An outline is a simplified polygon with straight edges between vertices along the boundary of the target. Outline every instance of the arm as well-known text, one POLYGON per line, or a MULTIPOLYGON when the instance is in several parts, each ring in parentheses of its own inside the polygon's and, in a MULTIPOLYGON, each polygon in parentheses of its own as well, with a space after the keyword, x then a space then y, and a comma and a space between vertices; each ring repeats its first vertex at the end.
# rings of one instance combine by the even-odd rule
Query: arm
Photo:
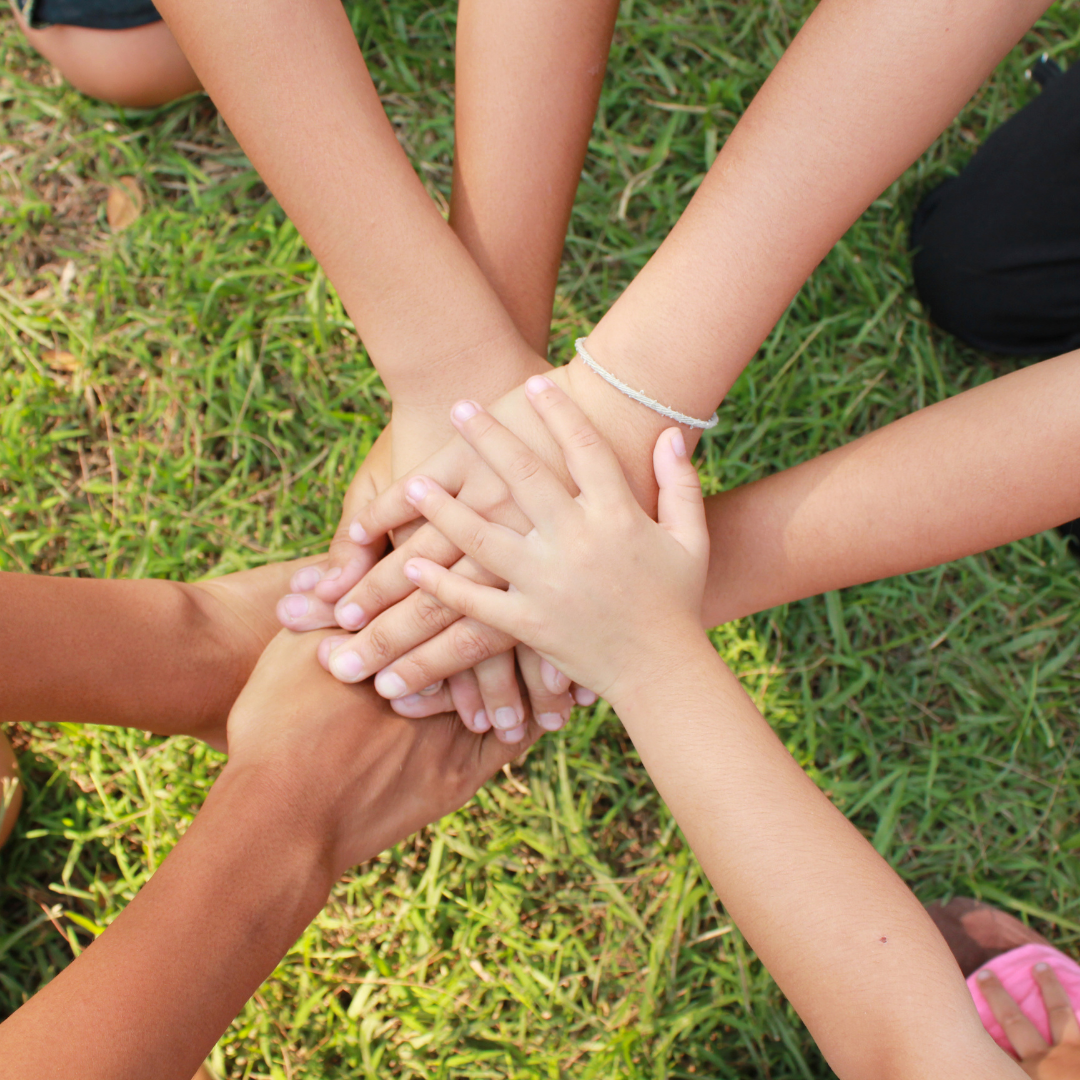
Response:
POLYGON ((0 1051, 5 1075, 44 1078, 79 1076, 91 1080, 188 1080, 247 998, 269 974, 323 903, 339 874, 466 802, 479 786, 522 749, 470 734, 453 718, 415 723, 393 716, 368 689, 339 686, 318 669, 313 657, 318 636, 281 633, 268 649, 229 717, 230 760, 191 827, 140 894, 86 951, 0 1027, 0 1051))
POLYGON ((457 9, 454 175, 450 222, 526 340, 539 355, 546 356, 556 282, 566 233, 600 93, 618 5, 617 0, 462 0, 457 9))
POLYGON ((1076 448, 1080 441, 1080 351, 1025 368, 928 407, 816 459, 706 500, 712 551, 704 610, 704 625, 711 626, 773 606, 834 589, 937 565, 1034 534, 1080 516, 1080 477, 1076 465, 1076 448))
POLYGON ((284 0, 243 0, 223 6, 210 0, 163 0, 160 10, 188 59, 258 171, 298 228, 339 293, 396 405, 427 412, 427 425, 445 433, 445 406, 461 388, 490 399, 543 365, 526 344, 467 251, 442 218, 407 159, 387 119, 340 0, 314 0, 300 5, 284 0))
MULTIPOLYGON (((870 202, 926 148, 1045 7, 1045 0, 960 0, 947 6, 925 0, 895 6, 876 0, 822 0, 734 130, 682 218, 643 271, 592 332, 589 345, 597 360, 627 383, 688 414, 705 418, 711 413, 814 267, 870 202)), ((553 375, 616 448, 639 503, 651 510, 656 496, 648 455, 666 421, 613 389, 575 360, 553 375)), ((405 611, 378 627, 383 648, 373 648, 371 628, 355 646, 369 668, 391 666, 411 691, 420 673, 463 667, 462 644, 447 637, 422 651, 414 648, 453 620, 428 620, 426 631, 405 611)), ((488 518, 522 528, 520 515, 465 445, 456 439, 423 469, 488 518)), ((533 418, 520 388, 493 405, 493 412, 559 471, 563 467, 553 445, 533 418)), ((371 535, 411 517, 397 489, 358 522, 371 535)), ((393 604, 407 595, 397 575, 388 589, 386 566, 370 590, 393 604)), ((385 608, 361 584, 350 598, 372 618, 385 608)), ((486 639, 474 654, 506 645, 505 638, 479 631, 461 637, 486 639)), ((454 553, 438 552, 418 536, 415 551, 447 563, 454 553)))
POLYGON ((458 425, 464 435, 511 489, 534 528, 526 537, 488 523, 424 477, 411 486, 416 505, 436 527, 514 587, 509 593, 473 584, 430 561, 415 559, 405 569, 413 581, 451 606, 520 638, 573 678, 607 697, 617 710, 649 771, 726 907, 810 1029, 830 1064, 843 1080, 914 1080, 928 1076, 1018 1078, 1024 1074, 998 1050, 982 1026, 951 952, 920 904, 871 846, 801 771, 708 642, 700 626, 700 604, 709 551, 700 488, 679 429, 664 433, 654 450, 660 524, 653 523, 636 503, 616 458, 574 404, 547 379, 536 377, 529 384, 535 407, 559 443, 581 496, 572 500, 559 480, 518 440, 482 411, 458 425))
POLYGON ((7 572, 0 574, 0 610, 10 614, 0 622, 0 655, 4 659, 3 690, 0 694, 0 721, 56 722, 65 721, 135 727, 161 734, 191 734, 224 750, 225 720, 266 645, 278 630, 273 607, 283 587, 304 562, 295 560, 193 584, 156 580, 77 579, 7 572))

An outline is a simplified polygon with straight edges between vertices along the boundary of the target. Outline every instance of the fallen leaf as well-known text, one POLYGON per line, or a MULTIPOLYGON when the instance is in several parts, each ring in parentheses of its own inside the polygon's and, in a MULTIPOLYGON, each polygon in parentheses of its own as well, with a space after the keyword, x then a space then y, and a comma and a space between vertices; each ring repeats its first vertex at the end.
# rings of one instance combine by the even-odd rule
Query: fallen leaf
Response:
POLYGON ((140 216, 145 200, 142 190, 137 180, 131 176, 119 177, 118 183, 109 189, 106 212, 108 223, 113 230, 120 231, 127 228, 140 216))
POLYGON ((45 350, 40 354, 43 361, 53 370, 57 371, 72 372, 80 365, 72 353, 58 350, 45 350))
POLYGON ((67 299, 70 293, 71 287, 75 279, 77 271, 76 266, 73 260, 68 260, 60 276, 59 283, 59 288, 63 298, 67 299))

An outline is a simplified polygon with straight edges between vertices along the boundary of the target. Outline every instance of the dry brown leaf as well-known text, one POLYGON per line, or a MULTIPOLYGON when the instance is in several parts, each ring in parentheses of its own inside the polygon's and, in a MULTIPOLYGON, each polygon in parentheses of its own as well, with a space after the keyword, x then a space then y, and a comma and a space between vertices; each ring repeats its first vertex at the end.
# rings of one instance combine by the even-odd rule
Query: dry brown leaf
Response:
POLYGON ((72 353, 58 350, 44 350, 41 354, 42 360, 54 371, 72 372, 80 365, 72 353))
POLYGON ((143 192, 136 178, 129 176, 119 178, 118 183, 109 189, 106 212, 109 225, 114 231, 121 231, 131 225, 141 214, 145 201, 143 192))

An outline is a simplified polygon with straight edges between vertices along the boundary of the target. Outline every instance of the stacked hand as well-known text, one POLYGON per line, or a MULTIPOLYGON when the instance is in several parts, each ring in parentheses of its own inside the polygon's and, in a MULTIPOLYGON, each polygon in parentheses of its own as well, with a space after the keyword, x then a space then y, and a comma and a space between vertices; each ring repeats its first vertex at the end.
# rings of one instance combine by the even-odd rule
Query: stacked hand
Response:
MULTIPOLYGON (((595 696, 582 688, 571 688, 567 677, 506 634, 475 619, 463 618, 435 598, 417 591, 402 570, 412 557, 428 558, 472 581, 499 585, 499 581, 428 524, 415 528, 418 511, 406 495, 412 473, 372 496, 372 486, 351 488, 327 566, 294 578, 294 593, 278 606, 283 624, 297 630, 336 625, 356 633, 329 637, 319 651, 320 662, 345 682, 360 681, 375 675, 375 687, 402 715, 420 717, 455 708, 472 731, 484 731, 493 723, 504 737, 519 738, 523 704, 513 663, 516 652, 522 682, 539 724, 550 731, 563 725, 573 702, 589 704, 595 696), (383 537, 393 530, 397 548, 377 562, 383 537), (411 524, 415 531, 403 536, 402 527, 411 524)), ((581 403, 599 430, 621 449, 622 465, 636 500, 649 510, 655 505, 656 489, 650 458, 661 419, 621 396, 577 363, 547 373, 581 403)), ((525 532, 530 526, 504 482, 460 435, 423 463, 422 470, 485 518, 525 532)), ((572 493, 576 490, 556 441, 535 415, 524 387, 519 387, 492 407, 492 414, 507 424, 572 493)), ((467 417, 452 417, 459 433, 467 417)))

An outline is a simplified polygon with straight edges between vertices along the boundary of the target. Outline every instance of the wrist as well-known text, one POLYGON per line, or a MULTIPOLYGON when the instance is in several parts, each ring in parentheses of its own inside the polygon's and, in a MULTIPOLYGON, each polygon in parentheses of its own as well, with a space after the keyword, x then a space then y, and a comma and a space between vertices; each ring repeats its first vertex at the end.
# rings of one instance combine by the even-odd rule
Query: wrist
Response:
MULTIPOLYGON (((580 358, 576 357, 566 365, 557 369, 551 376, 585 413, 600 433, 610 443, 618 456, 638 503, 652 515, 656 509, 657 489, 653 467, 653 450, 660 433, 672 426, 674 422, 622 393, 584 365, 580 358)), ((683 428, 688 448, 692 450, 698 433, 691 429, 683 428)))
POLYGON ((660 634, 652 634, 605 692, 604 696, 629 729, 639 717, 644 722, 670 711, 672 698, 708 685, 728 670, 718 656, 711 642, 700 625, 689 619, 682 625, 665 627, 660 634))
POLYGON ((383 373, 384 382, 397 409, 402 409, 410 415, 419 415, 450 428, 448 414, 452 404, 464 398, 470 398, 488 406, 523 383, 532 375, 550 373, 551 365, 528 346, 515 330, 479 341, 441 356, 430 357, 423 365, 410 365, 399 374, 383 373))
POLYGON ((238 762, 230 759, 211 789, 200 815, 228 821, 228 829, 242 839, 245 849, 250 846, 256 860, 260 855, 277 870, 288 870, 288 879, 295 887, 294 903, 299 931, 321 909, 338 874, 334 858, 336 825, 326 797, 311 785, 299 784, 287 769, 259 762, 238 762))

